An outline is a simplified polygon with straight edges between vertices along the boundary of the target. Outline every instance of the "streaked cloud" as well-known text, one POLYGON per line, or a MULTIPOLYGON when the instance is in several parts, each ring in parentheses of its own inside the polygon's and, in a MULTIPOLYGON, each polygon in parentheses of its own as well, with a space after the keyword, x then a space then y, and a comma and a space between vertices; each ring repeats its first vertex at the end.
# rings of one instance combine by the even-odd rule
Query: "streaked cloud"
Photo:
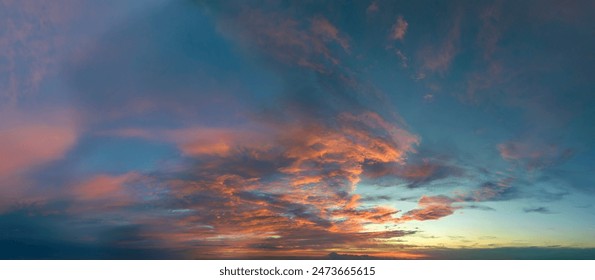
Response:
POLYGON ((266 12, 257 7, 243 4, 236 8, 226 7, 220 7, 222 15, 219 27, 225 32, 229 33, 251 48, 255 47, 278 62, 309 68, 321 73, 328 73, 335 65, 340 64, 340 58, 333 50, 332 44, 337 44, 345 51, 349 51, 349 43, 347 38, 327 19, 321 16, 316 16, 309 19, 293 17, 290 13, 272 12, 266 12), (235 10, 232 17, 227 9, 235 10))
POLYGON ((526 213, 534 213, 547 214, 551 214, 552 212, 546 207, 534 207, 532 208, 525 208, 522 210, 526 213))
POLYGON ((349 51, 349 46, 348 39, 344 35, 340 35, 339 32, 335 26, 331 24, 328 20, 322 17, 318 17, 313 19, 311 23, 311 28, 313 33, 319 35, 324 39, 329 41, 338 43, 345 51, 349 51))
POLYGON ((569 158, 573 155, 573 151, 567 148, 565 149, 552 144, 546 144, 538 142, 522 141, 512 141, 504 143, 498 145, 498 149, 502 158, 508 161, 520 163, 529 169, 540 169, 557 164, 569 158))
POLYGON ((459 167, 435 160, 425 159, 418 162, 410 161, 404 164, 402 163, 390 163, 388 164, 377 162, 372 163, 365 166, 365 175, 373 181, 377 180, 384 181, 384 185, 390 183, 391 178, 404 180, 408 182, 408 186, 412 188, 419 187, 430 182, 451 177, 459 177, 464 174, 464 170, 459 167))

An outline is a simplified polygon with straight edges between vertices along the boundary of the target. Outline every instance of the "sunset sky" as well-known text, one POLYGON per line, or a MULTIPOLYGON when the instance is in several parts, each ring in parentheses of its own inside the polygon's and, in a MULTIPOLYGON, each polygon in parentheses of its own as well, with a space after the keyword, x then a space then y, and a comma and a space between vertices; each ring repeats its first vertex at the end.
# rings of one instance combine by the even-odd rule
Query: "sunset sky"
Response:
POLYGON ((512 258, 595 259, 595 1, 210 1, 170 0, 84 1, 0 0, 0 259, 160 259, 347 258, 512 258))

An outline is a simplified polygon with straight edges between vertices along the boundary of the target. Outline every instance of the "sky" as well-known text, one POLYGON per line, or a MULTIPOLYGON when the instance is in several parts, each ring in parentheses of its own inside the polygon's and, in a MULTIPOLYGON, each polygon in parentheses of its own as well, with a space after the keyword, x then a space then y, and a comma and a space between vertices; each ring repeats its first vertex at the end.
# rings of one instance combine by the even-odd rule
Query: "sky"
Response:
POLYGON ((406 259, 595 259, 595 79, 595 1, 211 1, 183 0, 73 1, 0 0, 0 252, 0 259, 292 259, 361 258, 406 259))

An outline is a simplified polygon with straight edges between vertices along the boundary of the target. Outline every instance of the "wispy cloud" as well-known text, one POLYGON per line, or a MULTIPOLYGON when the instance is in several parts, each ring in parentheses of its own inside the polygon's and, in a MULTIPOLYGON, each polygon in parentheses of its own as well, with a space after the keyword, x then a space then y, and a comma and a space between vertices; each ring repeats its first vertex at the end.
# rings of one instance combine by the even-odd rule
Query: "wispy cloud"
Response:
POLYGON ((391 28, 390 36, 390 39, 395 40, 403 40, 406 34, 409 25, 407 21, 401 16, 399 16, 396 21, 391 28))
POLYGON ((445 73, 448 69, 459 51, 461 32, 461 25, 462 17, 460 13, 457 13, 452 20, 449 29, 443 36, 442 42, 436 45, 428 46, 419 50, 417 56, 421 63, 421 67, 424 71, 445 73))
POLYGON ((402 163, 389 163, 389 164, 377 162, 371 163, 366 165, 364 175, 368 178, 370 178, 372 182, 377 181, 384 182, 384 184, 389 184, 392 179, 399 179, 404 180, 409 183, 408 186, 412 188, 419 187, 437 180, 453 177, 459 177, 464 174, 464 170, 461 168, 451 164, 429 159, 425 159, 418 162, 411 160, 404 164, 402 163))
POLYGON ((552 214, 552 212, 546 207, 534 207, 532 208, 525 208, 522 210, 526 213, 531 213, 548 214, 552 214))
POLYGON ((249 47, 255 47, 272 57, 278 62, 312 69, 318 72, 327 73, 336 65, 340 63, 340 56, 333 51, 333 44, 338 44, 343 51, 348 52, 350 47, 348 38, 343 34, 327 19, 321 16, 306 18, 297 18, 289 13, 273 12, 266 12, 261 9, 247 5, 241 5, 236 15, 231 17, 223 11, 220 23, 220 28, 235 38, 240 40, 249 47))
POLYGON ((320 36, 325 40, 338 43, 345 51, 349 51, 350 46, 348 40, 345 35, 341 35, 336 27, 329 22, 326 18, 321 17, 317 17, 312 20, 311 25, 311 29, 313 33, 320 36))
POLYGON ((374 1, 367 7, 366 12, 368 14, 372 14, 378 12, 379 8, 378 3, 375 1, 374 1))
POLYGON ((540 141, 522 140, 524 141, 511 141, 504 143, 498 145, 498 149, 502 158, 508 161, 520 163, 529 169, 539 169, 558 164, 563 161, 568 159, 573 155, 573 151, 567 148, 565 149, 552 144, 545 144, 540 141))
POLYGON ((493 53, 497 50, 498 44, 502 36, 503 29, 505 28, 501 14, 501 2, 496 2, 495 4, 486 6, 481 13, 480 18, 482 23, 481 28, 477 36, 478 44, 482 47, 484 52, 483 57, 484 59, 488 60, 492 59, 493 53))

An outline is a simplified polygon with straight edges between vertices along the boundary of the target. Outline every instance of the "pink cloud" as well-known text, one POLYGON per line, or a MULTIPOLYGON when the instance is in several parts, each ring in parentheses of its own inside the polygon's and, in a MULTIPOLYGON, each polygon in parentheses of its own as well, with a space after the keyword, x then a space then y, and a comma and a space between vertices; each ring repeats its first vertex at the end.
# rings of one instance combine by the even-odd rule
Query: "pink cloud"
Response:
POLYGON ((136 179, 140 176, 135 173, 128 173, 121 175, 96 175, 72 187, 72 193, 75 197, 85 201, 90 200, 117 199, 121 200, 126 198, 128 195, 124 187, 125 183, 136 179))
POLYGON ((130 189, 129 185, 140 182, 146 178, 142 175, 135 172, 131 172, 118 175, 102 174, 98 174, 74 183, 67 188, 67 193, 58 194, 53 193, 49 196, 69 197, 73 199, 71 204, 68 209, 69 212, 76 213, 83 216, 91 216, 103 213, 107 211, 122 211, 122 207, 126 207, 132 205, 136 205, 140 202, 139 195, 139 191, 130 189))
POLYGON ((366 12, 366 13, 370 14, 375 13, 379 11, 379 7, 377 3, 376 2, 375 0, 374 2, 373 2, 367 7, 366 12))
POLYGON ((390 38, 393 40, 403 40, 407 31, 408 27, 408 22, 404 20, 402 16, 399 16, 394 24, 391 29, 390 38))
POLYGON ((311 28, 312 32, 327 41, 333 41, 339 44, 344 50, 348 51, 350 47, 348 40, 345 36, 340 34, 337 28, 333 25, 325 18, 321 17, 316 17, 311 22, 311 28))
POLYGON ((0 107, 11 107, 18 103, 24 96, 37 94, 41 84, 47 76, 57 73, 58 67, 59 55, 70 46, 66 43, 66 32, 71 22, 77 15, 76 11, 81 5, 81 1, 61 0, 51 5, 30 1, 1 1, 0 6, 1 13, 0 22, 3 32, 0 38, 0 53, 2 53, 3 61, 0 65, 0 79, 6 81, 0 84, 0 107), (61 7, 70 7, 65 10, 61 7))
POLYGON ((345 53, 349 51, 349 41, 346 35, 341 33, 328 19, 320 16, 310 19, 295 18, 288 14, 273 12, 265 12, 259 9, 244 7, 236 17, 227 19, 220 22, 219 26, 225 33, 234 37, 249 46, 258 48, 264 54, 282 63, 309 68, 321 73, 326 73, 330 71, 329 67, 340 64, 339 54, 332 52, 332 44, 338 44, 345 53))
POLYGON ((266 138, 263 133, 257 129, 251 130, 242 129, 224 128, 196 126, 178 129, 154 129, 126 128, 99 132, 98 135, 108 135, 127 138, 141 138, 153 141, 174 143, 184 155, 191 156, 204 156, 209 155, 226 156, 234 152, 235 149, 250 147, 254 149, 260 148, 265 150, 266 146, 266 138))
POLYGON ((62 116, 45 116, 35 117, 24 115, 20 113, 2 113, 1 115, 4 121, 0 125, 0 154, 3 156, 0 159, 0 178, 7 176, 15 176, 33 167, 38 166, 59 159, 76 143, 77 133, 75 126, 62 116))
POLYGON ((34 185, 25 175, 28 171, 60 159, 76 144, 78 135, 76 127, 67 113, 59 112, 33 115, 11 110, 0 111, 0 213, 12 205, 24 200, 34 201, 40 198, 35 195, 27 194, 34 185))
POLYGON ((210 128, 191 128, 187 129, 174 130, 167 132, 167 137, 172 141, 176 143, 184 154, 191 156, 210 155, 217 155, 224 156, 230 153, 233 148, 242 145, 248 145, 251 143, 250 138, 254 136, 249 133, 230 129, 210 128))

